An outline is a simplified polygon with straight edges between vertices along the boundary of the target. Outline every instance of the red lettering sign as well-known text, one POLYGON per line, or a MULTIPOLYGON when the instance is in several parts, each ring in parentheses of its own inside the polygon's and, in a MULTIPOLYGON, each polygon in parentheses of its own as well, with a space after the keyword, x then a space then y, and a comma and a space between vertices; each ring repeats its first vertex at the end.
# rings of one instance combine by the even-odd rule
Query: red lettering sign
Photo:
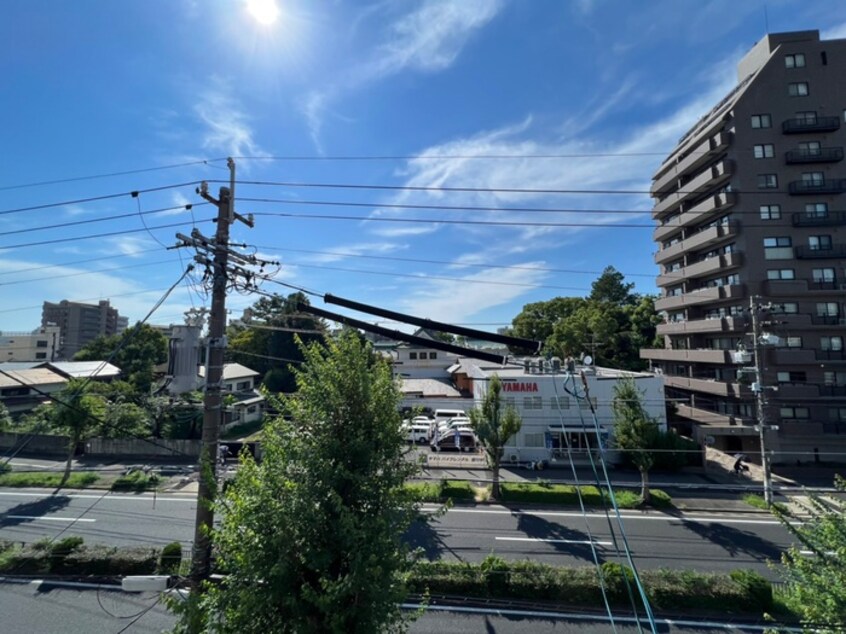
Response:
POLYGON ((527 383, 507 382, 503 384, 503 390, 507 392, 537 392, 539 391, 537 383, 527 383))

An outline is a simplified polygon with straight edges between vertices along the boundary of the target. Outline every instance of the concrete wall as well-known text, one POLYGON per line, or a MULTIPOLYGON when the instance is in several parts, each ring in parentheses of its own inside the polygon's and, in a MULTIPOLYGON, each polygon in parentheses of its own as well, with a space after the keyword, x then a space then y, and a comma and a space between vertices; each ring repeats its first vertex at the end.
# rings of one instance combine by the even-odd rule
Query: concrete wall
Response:
POLYGON ((174 458, 199 457, 201 440, 153 439, 149 442, 136 439, 107 439, 93 438, 84 442, 84 449, 85 455, 90 457, 101 456, 146 457, 174 458))
POLYGON ((68 451, 68 438, 63 436, 18 434, 10 433, 0 433, 0 450, 7 454, 20 450, 19 455, 29 455, 66 456, 68 451))

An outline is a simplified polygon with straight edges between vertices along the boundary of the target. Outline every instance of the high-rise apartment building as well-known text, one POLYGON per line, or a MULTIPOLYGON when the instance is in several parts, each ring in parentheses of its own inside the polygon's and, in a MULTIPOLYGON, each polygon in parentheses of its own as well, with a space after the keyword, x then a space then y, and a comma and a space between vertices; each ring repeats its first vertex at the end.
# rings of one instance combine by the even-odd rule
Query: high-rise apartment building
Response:
POLYGON ((728 451, 743 451, 752 456, 759 450, 754 393, 738 377, 737 370, 752 363, 736 363, 735 350, 751 347, 750 298, 760 296, 760 304, 774 304, 766 330, 780 338, 779 344, 762 349, 763 384, 777 389, 766 390, 768 422, 779 427, 767 435, 775 463, 815 460, 846 460, 846 232, 846 80, 846 39, 821 41, 817 30, 766 35, 738 64, 738 84, 685 134, 653 177, 656 255, 661 293, 655 307, 666 316, 657 333, 664 336, 665 348, 642 350, 641 355, 664 373, 667 397, 676 401, 678 420, 696 436, 728 451))
POLYGON ((108 300, 102 300, 96 305, 73 302, 64 299, 58 303, 44 302, 42 312, 42 327, 53 325, 60 327, 61 341, 58 359, 72 359, 74 354, 91 341, 102 335, 113 335, 119 333, 122 321, 116 309, 111 307, 108 300))

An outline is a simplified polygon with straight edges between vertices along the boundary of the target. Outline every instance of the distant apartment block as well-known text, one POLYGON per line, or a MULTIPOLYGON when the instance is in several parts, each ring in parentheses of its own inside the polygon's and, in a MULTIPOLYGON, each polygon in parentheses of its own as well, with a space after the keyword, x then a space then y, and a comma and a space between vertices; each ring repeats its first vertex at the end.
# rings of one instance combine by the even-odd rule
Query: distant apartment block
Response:
POLYGON ((655 306, 666 318, 657 331, 664 339, 664 348, 642 350, 641 355, 664 373, 667 398, 677 402, 677 424, 722 449, 758 454, 753 391, 738 378, 735 350, 750 343, 749 305, 752 295, 773 303, 772 323, 766 329, 782 338, 779 346, 763 351, 764 384, 778 389, 768 391, 768 420, 780 428, 769 435, 774 462, 846 459, 846 195, 846 165, 843 160, 846 137, 846 39, 821 41, 817 30, 766 35, 738 64, 738 84, 688 131, 653 176, 655 260, 661 270, 656 282, 662 293, 655 306))
POLYGON ((0 332, 0 363, 7 362, 19 362, 52 361, 57 359, 60 342, 60 329, 56 326, 46 326, 30 332, 12 332, 8 331, 0 332))
POLYGON ((91 341, 102 335, 112 335, 119 334, 126 326, 126 318, 121 318, 116 308, 111 307, 108 300, 103 300, 95 305, 72 302, 65 299, 58 303, 44 302, 42 312, 42 327, 54 325, 59 327, 61 340, 58 359, 72 359, 74 354, 91 341))

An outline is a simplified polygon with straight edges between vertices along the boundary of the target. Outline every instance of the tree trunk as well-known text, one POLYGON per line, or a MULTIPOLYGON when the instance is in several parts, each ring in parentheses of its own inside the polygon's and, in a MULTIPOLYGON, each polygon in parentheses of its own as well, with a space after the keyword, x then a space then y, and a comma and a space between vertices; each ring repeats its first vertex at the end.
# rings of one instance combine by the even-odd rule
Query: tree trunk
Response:
POLYGON ((642 480, 642 489, 641 496, 643 504, 651 504, 651 496, 649 486, 648 470, 641 468, 640 472, 642 480))
POLYGON ((68 456, 64 472, 61 480, 58 487, 64 486, 68 480, 70 475, 71 471, 72 462, 74 457, 76 446, 76 440, 72 437, 69 441, 69 445, 68 456))
POLYGON ((494 500, 498 500, 500 496, 500 464, 499 460, 495 460, 492 465, 492 483, 491 498, 494 500))

